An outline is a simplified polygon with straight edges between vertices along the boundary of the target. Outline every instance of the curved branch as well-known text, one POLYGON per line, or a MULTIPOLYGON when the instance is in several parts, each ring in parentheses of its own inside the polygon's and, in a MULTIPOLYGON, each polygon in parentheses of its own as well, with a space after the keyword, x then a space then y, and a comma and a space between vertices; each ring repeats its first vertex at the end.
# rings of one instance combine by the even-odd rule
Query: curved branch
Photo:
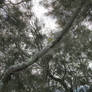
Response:
POLYGON ((9 0, 8 1, 9 3, 13 5, 18 5, 24 2, 26 1, 24 0, 23 0, 17 3, 14 3, 9 0))
POLYGON ((74 21, 78 15, 81 10, 81 8, 85 5, 86 1, 87 0, 84 0, 84 4, 83 1, 79 6, 70 20, 69 24, 68 22, 67 24, 63 30, 60 36, 54 41, 40 52, 35 55, 34 54, 34 58, 33 56, 32 58, 27 61, 29 62, 25 62, 15 65, 11 66, 8 70, 7 69, 3 76, 1 80, 4 84, 6 81, 9 81, 8 78, 10 75, 14 73, 22 70, 28 67, 29 66, 30 66, 35 63, 42 57, 46 54, 50 52, 52 49, 53 51, 53 47, 54 49, 60 42, 65 35, 65 33, 66 35, 72 25, 74 21))

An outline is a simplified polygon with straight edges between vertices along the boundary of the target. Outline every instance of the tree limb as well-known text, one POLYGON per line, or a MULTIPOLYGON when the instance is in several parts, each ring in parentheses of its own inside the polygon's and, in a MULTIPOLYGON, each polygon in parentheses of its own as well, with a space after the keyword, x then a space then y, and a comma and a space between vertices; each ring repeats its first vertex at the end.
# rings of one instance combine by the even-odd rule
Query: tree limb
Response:
POLYGON ((3 75, 2 79, 0 80, 4 83, 7 81, 9 81, 8 78, 10 75, 14 73, 22 70, 35 63, 42 57, 46 54, 50 52, 50 50, 54 50, 52 49, 54 48, 59 44, 57 43, 61 43, 60 42, 65 35, 69 30, 73 23, 76 18, 81 10, 81 8, 85 5, 86 1, 87 0, 84 0, 84 4, 83 1, 76 10, 74 14, 70 20, 69 23, 67 23, 60 36, 54 41, 41 51, 35 55, 34 54, 34 58, 33 56, 32 58, 27 61, 29 62, 24 62, 16 65, 12 65, 9 69, 7 69, 3 75))
POLYGON ((54 77, 50 72, 48 69, 48 73, 47 71, 49 77, 55 81, 59 82, 62 86, 63 84, 63 86, 67 91, 68 89, 67 84, 64 82, 65 81, 59 78, 54 77))

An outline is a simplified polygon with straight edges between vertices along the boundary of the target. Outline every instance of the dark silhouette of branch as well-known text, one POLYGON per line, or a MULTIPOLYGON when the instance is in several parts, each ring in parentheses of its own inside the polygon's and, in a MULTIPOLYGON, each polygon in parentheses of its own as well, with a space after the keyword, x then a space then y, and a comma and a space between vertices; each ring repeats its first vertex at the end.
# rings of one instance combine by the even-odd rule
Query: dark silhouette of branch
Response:
POLYGON ((62 77, 62 79, 58 78, 57 78, 49 72, 51 71, 49 70, 47 70, 47 75, 52 79, 55 81, 59 82, 62 86, 63 84, 63 86, 67 91, 68 89, 67 85, 64 81, 62 77))
POLYGON ((24 2, 26 2, 26 0, 23 0, 17 3, 13 3, 9 0, 8 1, 9 3, 13 5, 18 5, 24 2))

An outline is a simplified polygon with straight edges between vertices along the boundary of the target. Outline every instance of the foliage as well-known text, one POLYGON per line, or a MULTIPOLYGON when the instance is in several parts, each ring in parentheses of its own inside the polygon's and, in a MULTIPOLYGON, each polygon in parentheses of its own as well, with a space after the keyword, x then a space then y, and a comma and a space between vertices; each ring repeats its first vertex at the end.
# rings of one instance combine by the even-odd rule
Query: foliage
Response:
MULTIPOLYGON (((92 70, 89 66, 90 62, 92 62, 92 30, 82 24, 84 23, 91 22, 92 4, 92 2, 88 1, 87 0, 85 5, 86 6, 84 6, 71 27, 69 32, 65 35, 59 44, 54 50, 55 51, 49 54, 48 53, 41 58, 35 63, 25 69, 9 75, 8 79, 5 82, 5 84, 2 92, 13 92, 11 91, 18 92, 51 92, 57 89, 63 90, 67 92, 72 92, 73 90, 81 85, 89 85, 91 90, 92 80, 92 70)), ((30 0, 25 0, 15 4, 14 3, 5 1, 2 4, 0 1, 0 80, 3 78, 4 74, 7 70, 9 68, 13 65, 16 65, 24 62, 24 63, 32 57, 38 52, 40 52, 54 40, 56 40, 55 35, 57 32, 53 34, 52 34, 51 38, 46 35, 42 34, 42 26, 38 18, 33 14, 31 10, 32 6, 32 1, 30 0)), ((49 0, 44 0, 40 3, 45 7, 49 9, 49 7, 50 7, 54 8, 49 12, 48 12, 47 16, 55 17, 57 18, 57 22, 56 23, 61 27, 56 29, 60 31, 60 28, 64 29, 65 25, 69 22, 71 17, 73 17, 74 12, 79 4, 84 2, 85 0, 52 0, 50 3, 49 0)))

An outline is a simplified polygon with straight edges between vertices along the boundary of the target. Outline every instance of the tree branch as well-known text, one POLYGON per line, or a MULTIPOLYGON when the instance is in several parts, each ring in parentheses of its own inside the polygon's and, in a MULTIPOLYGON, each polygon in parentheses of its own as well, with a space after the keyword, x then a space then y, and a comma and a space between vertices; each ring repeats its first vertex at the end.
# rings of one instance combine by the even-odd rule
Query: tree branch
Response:
POLYGON ((54 77, 50 72, 48 69, 48 73, 47 71, 49 77, 55 81, 59 82, 62 86, 63 84, 63 86, 67 91, 68 89, 67 84, 64 82, 65 81, 59 78, 54 77))
POLYGON ((27 1, 23 0, 17 3, 13 3, 9 0, 8 1, 9 3, 13 5, 18 5, 24 2, 25 2, 27 1))
POLYGON ((81 10, 81 9, 83 6, 84 4, 85 6, 86 0, 84 0, 84 3, 81 3, 79 6, 70 20, 69 24, 68 22, 67 24, 63 30, 60 36, 54 41, 45 48, 40 52, 35 55, 34 54, 34 58, 33 56, 32 58, 27 61, 29 62, 25 62, 15 65, 11 66, 10 68, 6 70, 1 80, 4 84, 6 81, 8 81, 8 77, 12 74, 14 73, 22 70, 35 63, 42 57, 46 54, 50 52, 50 50, 54 50, 52 49, 54 48, 59 44, 57 43, 61 43, 60 42, 65 35, 69 30, 73 23, 76 18, 81 10))

